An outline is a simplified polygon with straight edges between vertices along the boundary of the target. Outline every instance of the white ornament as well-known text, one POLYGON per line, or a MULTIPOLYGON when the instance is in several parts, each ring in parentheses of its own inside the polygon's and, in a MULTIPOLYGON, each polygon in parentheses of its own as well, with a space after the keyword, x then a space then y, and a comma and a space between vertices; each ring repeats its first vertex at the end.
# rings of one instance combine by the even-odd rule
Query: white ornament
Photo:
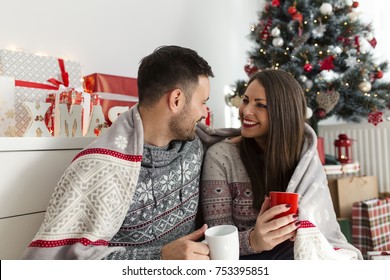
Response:
POLYGON ((309 89, 310 90, 313 86, 313 81, 311 80, 307 80, 305 83, 305 84, 308 90, 309 89))
POLYGON ((352 56, 348 53, 348 58, 345 59, 345 62, 348 67, 352 68, 357 65, 356 57, 352 56))
POLYGON ((299 77, 302 82, 306 82, 308 78, 304 75, 302 75, 299 77))
POLYGON ((353 0, 345 0, 346 4, 346 5, 351 6, 352 6, 353 2, 353 0))
POLYGON ((283 39, 280 37, 276 37, 278 38, 274 38, 272 42, 273 46, 278 47, 282 47, 284 43, 283 39))
POLYGON ((307 106, 306 115, 306 119, 310 119, 312 117, 313 113, 312 109, 308 107, 307 106))
POLYGON ((326 25, 322 24, 320 24, 320 25, 312 30, 312 34, 314 38, 319 38, 323 37, 325 32, 326 32, 326 25))
POLYGON ((271 35, 274 37, 279 37, 281 32, 279 28, 277 27, 273 28, 271 31, 271 35))
POLYGON ((331 4, 327 3, 323 3, 320 8, 320 10, 321 14, 325 15, 329 15, 331 14, 333 9, 331 4))
POLYGON ((371 83, 367 81, 364 81, 360 83, 358 87, 359 87, 359 90, 365 93, 366 93, 370 91, 372 87, 371 83))
POLYGON ((329 47, 330 52, 334 54, 341 54, 343 51, 341 47, 337 46, 336 47, 331 45, 329 47))

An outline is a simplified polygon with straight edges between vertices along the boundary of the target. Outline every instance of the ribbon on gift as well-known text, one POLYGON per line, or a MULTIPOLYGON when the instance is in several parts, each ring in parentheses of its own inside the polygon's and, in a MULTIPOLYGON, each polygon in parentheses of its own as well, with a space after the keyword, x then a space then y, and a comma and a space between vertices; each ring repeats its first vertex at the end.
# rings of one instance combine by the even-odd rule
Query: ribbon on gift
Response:
POLYGON ((53 78, 52 78, 47 81, 55 85, 59 88, 59 87, 62 83, 65 87, 68 87, 69 85, 69 75, 65 70, 65 65, 63 59, 58 59, 60 69, 61 73, 62 82, 59 81, 53 78))
POLYGON ((59 66, 61 73, 62 82, 54 78, 51 78, 47 80, 47 81, 51 83, 53 85, 35 82, 19 80, 15 80, 15 86, 42 89, 53 90, 57 90, 59 89, 61 85, 68 87, 69 85, 69 76, 68 72, 65 71, 65 67, 64 60, 62 59, 58 59, 59 66))

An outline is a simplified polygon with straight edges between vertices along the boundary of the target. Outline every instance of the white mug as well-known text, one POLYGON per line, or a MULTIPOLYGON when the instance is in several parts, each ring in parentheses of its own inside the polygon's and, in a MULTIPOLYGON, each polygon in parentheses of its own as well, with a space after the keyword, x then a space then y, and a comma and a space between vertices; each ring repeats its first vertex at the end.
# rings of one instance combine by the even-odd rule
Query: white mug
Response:
POLYGON ((217 226, 211 227, 206 230, 205 235, 206 243, 208 244, 210 252, 210 258, 213 260, 239 260, 239 241, 238 230, 236 226, 230 225, 219 225, 217 226))

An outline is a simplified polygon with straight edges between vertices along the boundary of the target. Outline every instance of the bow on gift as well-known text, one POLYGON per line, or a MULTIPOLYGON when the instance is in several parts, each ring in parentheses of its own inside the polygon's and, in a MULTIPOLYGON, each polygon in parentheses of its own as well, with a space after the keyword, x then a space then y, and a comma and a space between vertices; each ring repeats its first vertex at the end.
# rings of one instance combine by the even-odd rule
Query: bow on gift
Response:
POLYGON ((15 80, 15 86, 23 87, 36 88, 40 89, 57 90, 59 89, 61 85, 68 87, 69 85, 69 76, 68 72, 65 71, 65 67, 64 60, 62 59, 58 59, 59 66, 61 73, 62 82, 54 78, 51 78, 47 80, 47 81, 51 83, 53 85, 34 82, 19 80, 15 80))
POLYGON ((52 78, 47 81, 57 86, 57 90, 61 84, 65 86, 66 87, 68 87, 69 83, 69 74, 65 71, 65 67, 63 59, 58 59, 60 69, 61 73, 62 82, 59 81, 53 78, 52 78))

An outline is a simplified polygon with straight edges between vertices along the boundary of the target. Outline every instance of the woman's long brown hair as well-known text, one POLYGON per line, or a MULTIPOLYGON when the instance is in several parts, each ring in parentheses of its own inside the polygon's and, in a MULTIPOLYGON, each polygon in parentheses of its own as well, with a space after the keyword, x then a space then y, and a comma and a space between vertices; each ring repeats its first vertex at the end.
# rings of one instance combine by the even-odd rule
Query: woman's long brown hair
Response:
POLYGON ((285 191, 292 175, 299 161, 304 140, 304 128, 306 112, 306 102, 303 90, 297 81, 289 74, 282 70, 264 70, 253 75, 247 85, 256 80, 264 87, 267 101, 267 107, 269 118, 269 129, 266 148, 263 152, 253 138, 245 138, 244 136, 240 146, 240 152, 243 162, 251 181, 252 189, 254 200, 253 205, 255 209, 260 209, 265 196, 271 191, 285 191))

